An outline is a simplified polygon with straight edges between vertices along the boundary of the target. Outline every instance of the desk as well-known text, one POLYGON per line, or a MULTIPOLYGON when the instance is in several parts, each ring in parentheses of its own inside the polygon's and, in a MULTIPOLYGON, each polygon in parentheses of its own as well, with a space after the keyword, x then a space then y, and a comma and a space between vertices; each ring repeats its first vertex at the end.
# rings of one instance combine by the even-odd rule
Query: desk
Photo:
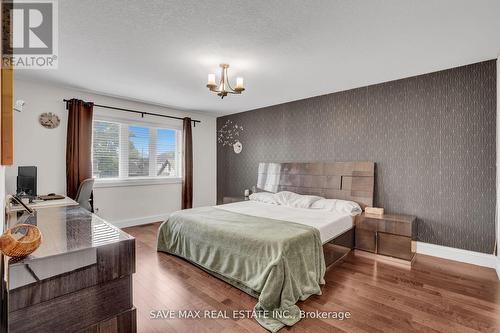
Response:
MULTIPOLYGON (((9 333, 34 332, 83 332, 136 333, 136 311, 133 305, 132 275, 135 271, 135 239, 97 216, 78 206, 40 208, 25 222, 39 226, 43 238, 40 247, 27 257, 15 260, 1 254, 3 297, 2 301, 8 306, 4 308, 9 333)), ((18 212, 9 212, 6 217, 5 228, 17 224, 18 212)), ((4 316, 1 325, 5 325, 4 316)))
MULTIPOLYGON (((46 201, 28 204, 27 206, 35 210, 45 208, 61 207, 70 206, 75 206, 79 203, 70 198, 68 196, 63 199, 48 200, 46 201)), ((24 210, 22 209, 24 208, 20 205, 15 205, 9 204, 8 206, 8 210, 12 212, 24 210)), ((9 197, 8 199, 7 197, 7 203, 8 201, 9 197)))

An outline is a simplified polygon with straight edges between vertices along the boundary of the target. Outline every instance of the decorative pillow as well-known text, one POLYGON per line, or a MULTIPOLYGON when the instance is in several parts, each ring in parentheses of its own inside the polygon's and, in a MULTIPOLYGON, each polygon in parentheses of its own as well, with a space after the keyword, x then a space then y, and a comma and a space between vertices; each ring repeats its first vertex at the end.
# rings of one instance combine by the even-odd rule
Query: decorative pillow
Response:
POLYGON ((317 209, 329 211, 335 211, 348 214, 352 216, 356 215, 361 214, 362 210, 360 206, 356 202, 344 200, 336 199, 323 199, 316 201, 312 204, 311 209, 317 209))
POLYGON ((274 193, 264 192, 258 192, 250 195, 249 198, 251 200, 260 202, 265 203, 277 205, 278 203, 275 198, 274 193))
POLYGON ((310 208, 313 203, 323 198, 318 196, 306 195, 301 195, 293 192, 287 191, 283 191, 277 193, 274 195, 278 204, 285 206, 299 208, 310 208))

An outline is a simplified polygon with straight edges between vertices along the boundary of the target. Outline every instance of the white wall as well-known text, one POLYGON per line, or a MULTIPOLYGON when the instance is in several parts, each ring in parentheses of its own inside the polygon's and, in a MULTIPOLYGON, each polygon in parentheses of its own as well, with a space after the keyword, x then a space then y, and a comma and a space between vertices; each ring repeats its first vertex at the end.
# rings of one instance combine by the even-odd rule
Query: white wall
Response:
POLYGON ((4 222, 5 218, 5 210, 4 212, 5 206, 5 166, 0 165, 0 208, 1 206, 0 213, 0 234, 3 233, 4 222))
MULTIPOLYGON (((193 182, 193 206, 215 205, 216 201, 216 120, 215 116, 197 113, 180 111, 157 106, 84 92, 58 86, 14 79, 14 101, 20 99, 27 101, 22 112, 14 112, 14 165, 6 168, 6 191, 12 194, 16 189, 17 165, 36 165, 38 169, 38 194, 54 192, 64 194, 66 190, 65 171, 65 161, 67 113, 63 99, 76 98, 101 104, 184 117, 188 116, 203 121, 193 128, 193 161, 194 165, 193 182), (38 116, 44 112, 54 112, 61 118, 61 125, 55 129, 44 129, 38 122, 38 116)), ((121 187, 96 187, 95 192, 95 207, 101 217, 120 226, 158 221, 174 211, 180 209, 181 183, 164 184, 121 187)), ((103 114, 115 117, 126 117, 130 119, 142 119, 138 115, 94 107, 94 114, 103 114)), ((163 123, 174 122, 178 126, 180 121, 150 116, 146 116, 144 120, 163 123)))

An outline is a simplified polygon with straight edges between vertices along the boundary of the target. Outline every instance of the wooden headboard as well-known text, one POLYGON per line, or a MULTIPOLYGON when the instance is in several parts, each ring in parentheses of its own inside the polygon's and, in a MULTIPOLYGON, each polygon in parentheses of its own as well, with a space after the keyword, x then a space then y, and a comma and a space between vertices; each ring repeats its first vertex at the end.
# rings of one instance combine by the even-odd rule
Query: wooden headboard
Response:
POLYGON ((302 194, 316 195, 331 199, 341 199, 354 201, 361 205, 362 208, 373 205, 375 162, 323 162, 297 163, 259 163, 257 189, 270 192, 289 191, 302 194))

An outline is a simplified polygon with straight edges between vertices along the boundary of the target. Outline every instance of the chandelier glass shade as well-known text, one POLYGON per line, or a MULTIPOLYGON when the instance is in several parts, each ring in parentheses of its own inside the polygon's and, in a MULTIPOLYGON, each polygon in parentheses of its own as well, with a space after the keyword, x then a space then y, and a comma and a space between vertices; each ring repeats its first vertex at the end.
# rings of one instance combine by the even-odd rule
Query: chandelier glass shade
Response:
POLYGON ((245 90, 243 84, 243 77, 237 77, 236 84, 235 88, 233 89, 230 84, 227 72, 229 65, 227 64, 220 64, 221 70, 221 75, 219 84, 217 84, 215 78, 215 74, 208 74, 208 79, 207 88, 211 91, 217 93, 222 99, 229 94, 241 94, 245 90))

